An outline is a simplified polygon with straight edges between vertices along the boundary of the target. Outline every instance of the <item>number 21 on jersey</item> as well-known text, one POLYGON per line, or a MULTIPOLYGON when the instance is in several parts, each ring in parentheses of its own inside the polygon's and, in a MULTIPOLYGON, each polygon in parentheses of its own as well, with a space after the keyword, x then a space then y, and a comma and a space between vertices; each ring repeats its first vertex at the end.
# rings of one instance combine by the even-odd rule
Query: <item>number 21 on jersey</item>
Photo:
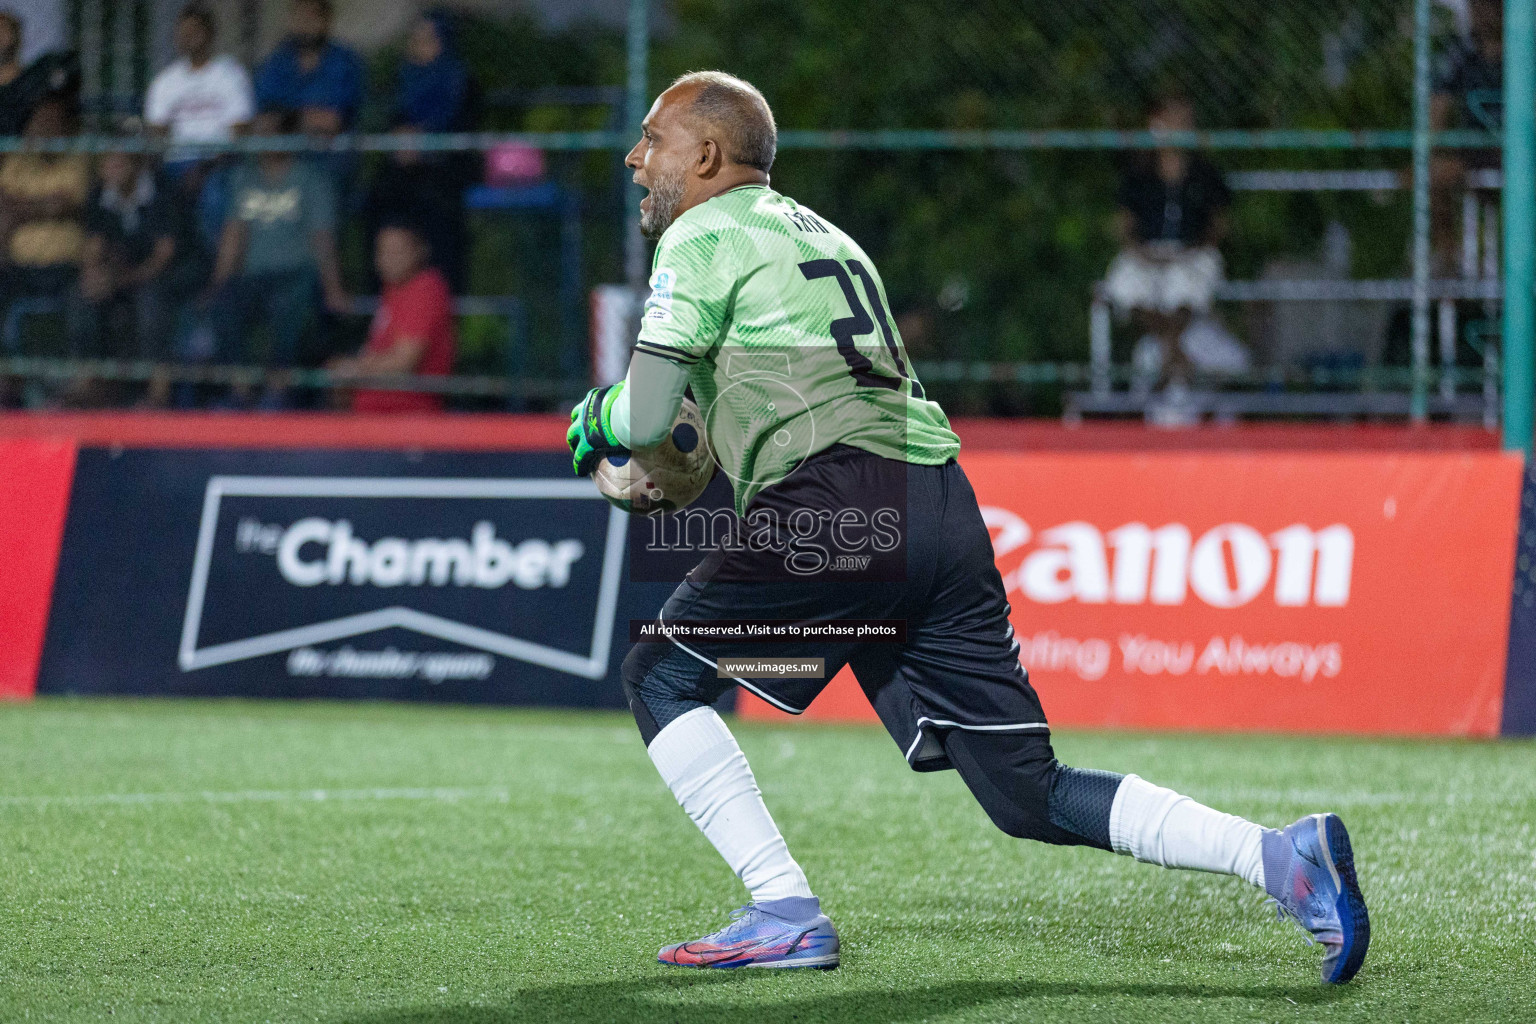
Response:
MULTIPOLYGON (((831 257, 801 262, 797 267, 807 281, 833 277, 837 281, 851 312, 851 316, 834 319, 828 328, 855 381, 860 385, 898 390, 908 375, 877 286, 872 276, 860 261, 851 259, 844 263, 831 257), (872 334, 877 322, 899 376, 889 376, 875 372, 873 364, 869 358, 858 350, 855 340, 858 336, 872 334), (874 318, 858 295, 852 277, 857 277, 874 312, 874 318)), ((924 398, 920 383, 913 380, 913 397, 924 398)))

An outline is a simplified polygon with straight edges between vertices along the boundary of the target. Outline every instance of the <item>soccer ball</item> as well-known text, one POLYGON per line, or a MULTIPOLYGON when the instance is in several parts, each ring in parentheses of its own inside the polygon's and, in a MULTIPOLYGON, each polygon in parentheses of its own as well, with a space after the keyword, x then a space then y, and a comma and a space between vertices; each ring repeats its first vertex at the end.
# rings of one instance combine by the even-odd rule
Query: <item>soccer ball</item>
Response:
POLYGON ((603 497, 617 507, 632 514, 651 515, 683 508, 698 498, 712 477, 714 468, 704 431, 702 417, 696 403, 685 398, 668 437, 654 447, 637 450, 628 456, 615 456, 603 459, 592 475, 603 497))

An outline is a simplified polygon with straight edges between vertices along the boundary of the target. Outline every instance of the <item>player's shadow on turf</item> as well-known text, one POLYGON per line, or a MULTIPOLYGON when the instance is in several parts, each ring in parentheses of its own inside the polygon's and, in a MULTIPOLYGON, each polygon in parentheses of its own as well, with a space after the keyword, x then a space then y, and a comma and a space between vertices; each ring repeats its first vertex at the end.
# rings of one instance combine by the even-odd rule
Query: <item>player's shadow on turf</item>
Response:
POLYGON ((844 991, 819 995, 800 985, 780 990, 768 989, 759 984, 741 985, 742 977, 716 974, 681 975, 610 982, 561 984, 524 990, 500 1006, 422 1007, 336 1018, 338 1024, 637 1024, 658 1019, 673 1024, 710 1024, 771 1006, 775 1014, 813 1020, 891 1022, 922 1020, 999 1003, 1070 997, 1125 997, 1151 999, 1240 999, 1304 1005, 1329 1003, 1346 995, 1347 989, 1316 986, 1226 986, 1201 984, 1018 982, 984 981, 958 982, 894 991, 844 991))

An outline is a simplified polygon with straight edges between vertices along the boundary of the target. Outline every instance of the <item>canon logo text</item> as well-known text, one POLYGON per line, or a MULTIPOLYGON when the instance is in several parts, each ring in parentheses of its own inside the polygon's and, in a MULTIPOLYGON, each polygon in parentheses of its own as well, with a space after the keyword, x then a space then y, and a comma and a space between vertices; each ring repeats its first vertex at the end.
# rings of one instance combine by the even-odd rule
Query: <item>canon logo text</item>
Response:
POLYGON ((1349 601, 1355 534, 1342 523, 1315 530, 1300 523, 1266 534, 1244 523, 1223 523, 1195 538, 1187 526, 1176 523, 1154 528, 1135 521, 1106 532, 1089 523, 1077 520, 1042 530, 1036 538, 1027 522, 1008 509, 984 506, 983 516, 994 537, 994 547, 1007 589, 1042 605, 1059 603, 1183 605, 1191 592, 1209 606, 1236 609, 1269 592, 1278 607, 1344 607, 1349 601), (1008 569, 1009 556, 1023 550, 1022 559, 1008 569))

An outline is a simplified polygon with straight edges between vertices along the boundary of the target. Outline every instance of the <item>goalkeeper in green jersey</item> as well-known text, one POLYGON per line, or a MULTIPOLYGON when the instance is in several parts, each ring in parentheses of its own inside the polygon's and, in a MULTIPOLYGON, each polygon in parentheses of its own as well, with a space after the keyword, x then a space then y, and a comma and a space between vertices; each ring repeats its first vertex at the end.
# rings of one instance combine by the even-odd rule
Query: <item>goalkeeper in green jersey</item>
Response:
POLYGON ((1003 585, 974 492, 955 459, 960 445, 939 405, 926 397, 900 341, 878 271, 857 243, 818 215, 769 187, 777 133, 768 103, 751 84, 715 71, 684 75, 657 99, 626 162, 647 192, 640 228, 658 243, 642 326, 625 382, 594 390, 574 412, 568 437, 577 473, 666 437, 689 386, 703 414, 712 453, 734 488, 735 509, 726 535, 687 576, 658 614, 660 640, 635 645, 623 663, 623 687, 650 756, 675 797, 748 888, 751 900, 720 932, 662 948, 662 962, 699 967, 835 967, 841 954, 837 933, 766 809, 745 757, 712 704, 734 685, 789 713, 800 714, 837 671, 847 664, 913 770, 956 769, 997 827, 1016 837, 1112 850, 1155 864, 1234 874, 1259 887, 1324 946, 1323 980, 1345 982, 1360 968, 1370 937, 1347 832, 1335 814, 1311 815, 1283 829, 1266 829, 1130 775, 1068 767, 1054 758, 1044 712, 1020 662, 1003 585), (895 638, 867 641, 843 633, 751 643, 711 639, 690 624, 735 620, 792 624, 806 631, 842 620, 881 621, 895 638), (720 678, 721 658, 822 659, 816 678, 764 675, 720 678))

